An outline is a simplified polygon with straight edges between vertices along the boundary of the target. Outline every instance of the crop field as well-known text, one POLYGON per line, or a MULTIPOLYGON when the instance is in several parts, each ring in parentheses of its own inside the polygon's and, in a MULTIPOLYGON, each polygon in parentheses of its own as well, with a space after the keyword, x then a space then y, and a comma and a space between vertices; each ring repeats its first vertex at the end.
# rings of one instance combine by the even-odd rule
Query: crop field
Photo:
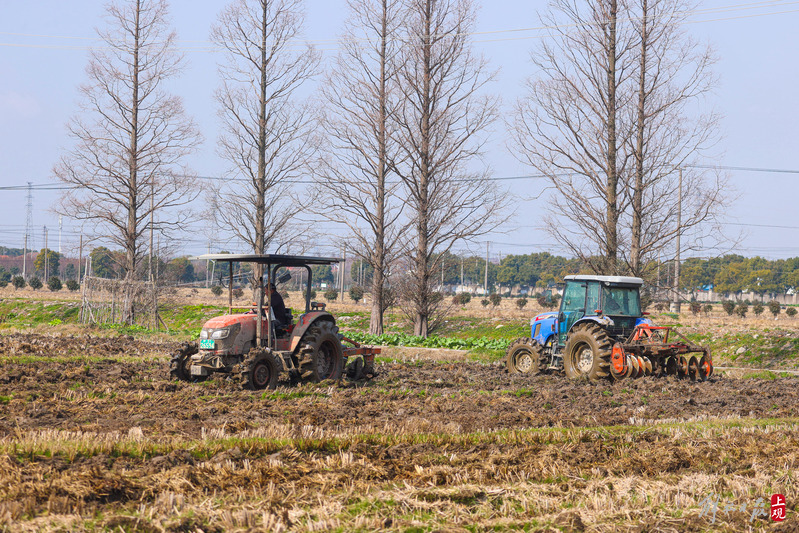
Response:
POLYGON ((799 488, 799 378, 777 372, 753 372, 736 379, 723 374, 708 383, 649 378, 614 383, 573 383, 558 375, 509 376, 498 363, 475 360, 463 351, 389 347, 378 365, 378 376, 370 381, 292 386, 282 381, 276 391, 246 392, 235 382, 219 378, 196 384, 168 380, 168 355, 179 343, 122 336, 53 335, 6 332, 0 338, 0 531, 584 531, 704 531, 797 530, 796 495, 799 488), (774 493, 787 495, 788 518, 777 525, 759 514, 774 493))

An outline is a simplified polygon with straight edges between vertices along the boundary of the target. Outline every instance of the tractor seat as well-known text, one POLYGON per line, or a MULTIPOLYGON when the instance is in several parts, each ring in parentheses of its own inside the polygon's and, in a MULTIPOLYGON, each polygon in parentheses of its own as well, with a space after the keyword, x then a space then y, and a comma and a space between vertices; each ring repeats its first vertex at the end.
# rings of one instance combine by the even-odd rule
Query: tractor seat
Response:
POLYGON ((312 300, 311 305, 311 310, 314 311, 324 311, 326 307, 326 304, 322 302, 313 302, 312 300))

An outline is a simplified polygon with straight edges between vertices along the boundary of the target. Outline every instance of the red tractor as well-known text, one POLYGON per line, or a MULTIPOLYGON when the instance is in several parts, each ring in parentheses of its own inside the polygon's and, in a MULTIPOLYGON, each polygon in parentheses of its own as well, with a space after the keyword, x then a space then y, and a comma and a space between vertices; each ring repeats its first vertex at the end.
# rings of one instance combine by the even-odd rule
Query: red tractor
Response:
POLYGON ((202 329, 199 343, 187 343, 173 355, 170 368, 171 375, 183 381, 203 381, 216 372, 240 376, 245 387, 254 390, 276 387, 279 374, 286 370, 292 382, 332 380, 339 380, 344 374, 351 379, 357 380, 374 374, 374 356, 380 352, 379 348, 363 347, 340 334, 334 317, 324 310, 325 305, 311 302, 312 265, 328 265, 341 262, 336 258, 276 255, 235 254, 206 254, 195 259, 229 263, 229 309, 227 314, 207 320, 202 329), (264 265, 256 270, 265 273, 272 287, 291 278, 290 268, 304 268, 307 274, 304 312, 295 320, 291 309, 285 309, 285 316, 274 316, 271 291, 267 291, 265 302, 263 274, 257 281, 257 302, 237 313, 233 312, 233 264, 241 262, 264 265), (344 347, 342 341, 349 343, 353 347, 344 347))

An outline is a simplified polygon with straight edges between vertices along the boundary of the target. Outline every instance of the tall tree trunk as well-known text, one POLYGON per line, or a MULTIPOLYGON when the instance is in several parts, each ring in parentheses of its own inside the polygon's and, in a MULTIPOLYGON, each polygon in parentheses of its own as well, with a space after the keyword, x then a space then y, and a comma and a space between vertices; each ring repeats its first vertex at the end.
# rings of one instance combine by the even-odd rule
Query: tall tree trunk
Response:
POLYGON ((418 296, 414 321, 414 334, 426 338, 428 334, 429 318, 429 293, 428 286, 431 264, 429 252, 428 227, 430 213, 428 196, 429 192, 428 188, 432 177, 431 172, 430 157, 431 131, 430 127, 432 110, 431 91, 432 62, 431 53, 431 36, 432 0, 427 0, 425 7, 424 33, 423 37, 424 41, 422 48, 423 59, 422 63, 423 69, 420 141, 419 190, 419 207, 417 213, 417 237, 415 273, 418 296))
POLYGON ((372 307, 370 319, 370 334, 379 335, 383 333, 384 292, 386 261, 385 236, 386 216, 386 196, 385 179, 388 167, 387 156, 387 137, 386 126, 388 118, 387 103, 387 86, 386 71, 387 49, 388 13, 387 1, 383 0, 381 5, 382 9, 381 25, 380 60, 379 115, 378 122, 378 166, 376 202, 375 247, 371 262, 373 270, 372 291, 372 307))
POLYGON ((133 324, 135 320, 135 315, 131 284, 136 280, 136 256, 138 190, 138 140, 139 82, 140 22, 141 5, 137 0, 135 9, 132 75, 132 90, 129 163, 130 172, 128 202, 127 208, 128 212, 127 223, 125 273, 126 288, 122 313, 122 319, 124 323, 133 324))
MULTIPOLYGON (((258 140, 257 147, 258 151, 257 176, 255 187, 257 192, 256 197, 255 241, 254 254, 265 254, 265 231, 266 207, 265 203, 266 175, 266 123, 267 101, 267 41, 268 1, 261 0, 262 9, 261 20, 260 70, 258 124, 258 140)), ((264 275, 264 265, 259 263, 255 269, 254 298, 261 303, 262 280, 264 275)))
POLYGON ((616 119, 617 113, 617 70, 616 66, 617 50, 617 37, 616 33, 617 15, 617 0, 610 0, 608 18, 608 30, 609 34, 608 43, 607 92, 607 127, 608 131, 607 146, 607 213, 606 217, 607 231, 606 250, 607 274, 614 273, 618 270, 618 200, 617 129, 616 119))
POLYGON ((648 7, 647 0, 641 0, 642 4, 641 37, 639 64, 639 75, 636 128, 635 167, 632 204, 631 244, 630 253, 630 269, 632 274, 638 277, 641 273, 642 235, 642 217, 644 181, 644 150, 646 91, 647 58, 648 46, 648 29, 647 25, 648 7))

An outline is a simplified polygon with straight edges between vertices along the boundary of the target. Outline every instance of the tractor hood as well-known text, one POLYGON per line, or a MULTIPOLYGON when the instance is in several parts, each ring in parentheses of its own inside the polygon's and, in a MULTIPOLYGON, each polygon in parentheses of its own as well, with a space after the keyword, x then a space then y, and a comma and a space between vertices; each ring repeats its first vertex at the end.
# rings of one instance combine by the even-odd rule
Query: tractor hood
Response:
POLYGON ((236 314, 224 315, 212 318, 203 325, 203 329, 215 329, 227 327, 231 325, 248 321, 255 322, 256 315, 252 313, 242 313, 236 314))

